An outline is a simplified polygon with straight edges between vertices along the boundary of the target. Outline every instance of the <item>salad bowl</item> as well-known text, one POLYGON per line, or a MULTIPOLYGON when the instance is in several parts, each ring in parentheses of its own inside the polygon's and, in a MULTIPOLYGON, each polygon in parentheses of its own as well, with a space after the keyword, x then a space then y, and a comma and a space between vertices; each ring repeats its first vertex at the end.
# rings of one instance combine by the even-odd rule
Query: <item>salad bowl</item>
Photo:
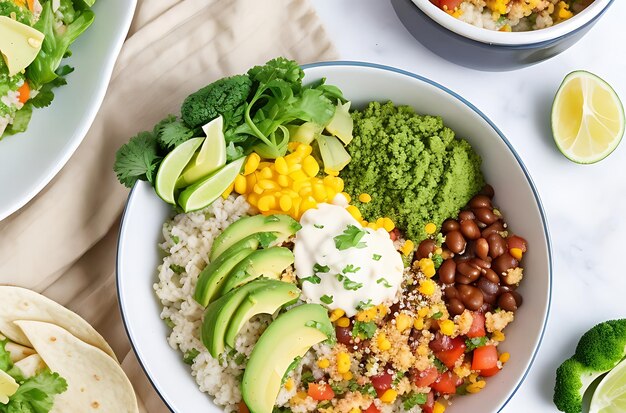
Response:
MULTIPOLYGON (((481 411, 495 412, 502 409, 526 377, 540 346, 549 312, 552 280, 551 250, 547 224, 539 196, 523 163, 511 145, 493 123, 473 105, 445 87, 420 76, 389 67, 355 62, 330 62, 305 66, 305 83, 325 78, 331 84, 336 85, 350 98, 354 107, 362 107, 372 100, 393 102, 413 106, 417 112, 439 115, 459 136, 467 139, 482 158, 482 171, 496 191, 495 201, 507 217, 511 230, 522 230, 530 248, 525 257, 525 280, 518 291, 524 296, 524 305, 516 312, 516 323, 506 332, 509 339, 501 346, 512 356, 506 367, 480 394, 455 399, 448 412, 481 411)), ((162 240, 162 224, 172 216, 172 208, 159 198, 147 182, 139 182, 132 189, 123 216, 119 237, 117 261, 117 282, 120 306, 126 330, 140 362, 159 395, 171 410, 178 413, 199 410, 218 413, 222 409, 214 404, 210 397, 199 391, 188 366, 181 361, 181 355, 167 343, 168 328, 160 317, 161 307, 153 289, 162 255, 158 247, 162 240)))

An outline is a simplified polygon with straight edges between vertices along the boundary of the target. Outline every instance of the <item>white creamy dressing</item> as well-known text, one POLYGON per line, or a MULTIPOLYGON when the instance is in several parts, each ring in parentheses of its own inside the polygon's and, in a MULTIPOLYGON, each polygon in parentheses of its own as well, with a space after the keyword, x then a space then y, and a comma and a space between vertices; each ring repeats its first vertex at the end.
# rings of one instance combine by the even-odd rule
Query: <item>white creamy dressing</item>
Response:
POLYGON ((302 227, 296 234, 294 244, 295 268, 297 277, 302 281, 303 296, 309 301, 323 304, 332 309, 340 308, 350 317, 360 311, 358 307, 364 304, 374 305, 393 300, 402 282, 404 265, 400 254, 395 248, 387 232, 383 229, 376 230, 365 228, 348 213, 344 206, 321 203, 314 209, 307 210, 302 216, 300 222, 302 227), (346 229, 351 234, 361 234, 358 245, 345 248, 354 237, 346 236, 346 229), (338 249, 335 238, 342 235, 348 240, 343 249, 338 249))

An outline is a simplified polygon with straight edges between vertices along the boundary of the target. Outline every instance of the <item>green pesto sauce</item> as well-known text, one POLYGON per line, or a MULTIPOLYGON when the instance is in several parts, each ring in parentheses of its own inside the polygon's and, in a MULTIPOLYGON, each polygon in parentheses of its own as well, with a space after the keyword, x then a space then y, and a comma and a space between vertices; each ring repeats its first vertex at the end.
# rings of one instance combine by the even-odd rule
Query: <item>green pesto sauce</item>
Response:
POLYGON ((403 230, 409 239, 419 242, 427 237, 424 226, 431 221, 439 228, 445 219, 455 217, 459 211, 484 185, 484 179, 480 170, 481 160, 467 141, 455 138, 454 131, 444 125, 441 117, 417 114, 409 106, 396 106, 392 103, 371 102, 364 110, 353 112, 354 126, 354 140, 346 147, 353 159, 341 173, 346 189, 366 220, 371 221, 381 217, 390 217, 399 229, 403 230), (358 196, 362 193, 370 194, 372 199, 369 203, 358 202, 358 196))

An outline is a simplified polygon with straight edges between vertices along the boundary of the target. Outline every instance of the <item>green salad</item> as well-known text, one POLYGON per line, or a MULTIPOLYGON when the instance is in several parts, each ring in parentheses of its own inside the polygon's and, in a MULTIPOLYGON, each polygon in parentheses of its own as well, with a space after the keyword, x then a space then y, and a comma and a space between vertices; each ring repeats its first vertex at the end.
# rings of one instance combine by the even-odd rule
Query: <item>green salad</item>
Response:
POLYGON ((0 88, 0 138, 26 130, 34 108, 48 107, 54 98, 53 88, 66 84, 65 76, 73 71, 72 67, 61 64, 63 59, 71 55, 70 46, 92 23, 95 17, 90 8, 96 0, 0 0, 0 88))

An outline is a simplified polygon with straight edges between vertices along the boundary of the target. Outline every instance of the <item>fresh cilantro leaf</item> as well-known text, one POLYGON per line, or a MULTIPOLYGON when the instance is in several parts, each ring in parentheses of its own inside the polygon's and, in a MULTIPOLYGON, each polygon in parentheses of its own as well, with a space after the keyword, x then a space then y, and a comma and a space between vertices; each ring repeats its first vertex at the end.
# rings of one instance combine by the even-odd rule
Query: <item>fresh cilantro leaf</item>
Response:
POLYGON ((180 242, 180 238, 178 236, 172 235, 170 236, 172 237, 170 237, 172 241, 173 241, 175 245, 179 243, 180 242))
POLYGON ((257 238, 262 248, 268 248, 271 244, 277 240, 277 235, 271 232, 261 232, 256 235, 257 238))
POLYGON ((403 406, 406 411, 407 411, 418 405, 422 405, 426 403, 427 401, 427 395, 422 393, 413 393, 409 395, 404 397, 403 398, 403 406))
POLYGON ((1 411, 11 413, 47 413, 51 410, 54 403, 54 396, 62 393, 67 390, 67 382, 57 373, 52 373, 47 369, 32 377, 27 379, 21 383, 15 394, 10 397, 8 404, 4 405, 0 405, 0 409, 3 407, 7 409, 1 411))
POLYGON ((0 340, 0 370, 7 371, 13 366, 13 364, 11 360, 10 354, 6 348, 6 344, 8 343, 8 339, 4 339, 6 340, 0 340))
POLYGON ((53 89, 67 84, 65 76, 70 73, 75 69, 67 65, 59 67, 56 71, 57 77, 51 82, 44 84, 39 90, 36 96, 28 100, 33 107, 37 108, 41 108, 49 106, 52 102, 54 98, 54 94, 53 89))
POLYGON ((323 229, 324 227, 324 225, 318 224, 314 224, 314 227, 318 229, 323 229))
POLYGON ((373 254, 372 258, 374 261, 378 261, 383 257, 379 254, 373 254))
POLYGON ((438 372, 442 373, 448 370, 448 369, 439 359, 435 358, 434 357, 433 363, 436 368, 437 368, 438 372))
POLYGON ((321 279, 319 276, 315 275, 307 277, 301 279, 302 283, 307 282, 309 282, 313 284, 319 284, 321 283, 321 279))
POLYGON ((371 321, 367 322, 355 321, 352 331, 352 335, 355 337, 358 337, 362 339, 369 339, 373 337, 377 329, 377 327, 375 323, 371 321))
POLYGON ((382 283, 385 288, 391 288, 392 286, 385 278, 381 277, 376 281, 378 285, 382 283))
POLYGON ((170 264, 170 269, 175 273, 179 275, 182 274, 185 270, 185 268, 179 265, 174 264, 170 264))
POLYGON ((146 180, 152 183, 154 179, 158 165, 161 159, 158 155, 158 145, 155 136, 150 132, 142 132, 130 139, 128 143, 119 148, 116 154, 114 169, 118 179, 122 184, 130 188, 135 184, 137 180, 146 180))
POLYGON ((366 246, 364 242, 359 242, 366 233, 365 229, 360 229, 353 225, 348 225, 342 234, 334 237, 335 245, 338 250, 344 250, 355 247, 358 248, 363 248, 366 246))
POLYGON ((403 377, 405 377, 405 373, 401 371, 396 371, 394 375, 393 381, 392 384, 393 386, 397 386, 400 382, 403 377))
POLYGON ((488 340, 489 339, 485 336, 481 336, 483 337, 479 337, 469 338, 465 340, 466 348, 466 352, 470 352, 479 347, 485 346, 488 340))
POLYGON ((328 266, 317 264, 319 263, 315 263, 313 267, 313 271, 315 274, 322 273, 327 273, 331 270, 330 269, 328 266))
POLYGON ((349 273, 355 273, 361 269, 360 267, 355 267, 354 265, 350 264, 348 264, 342 271, 342 273, 346 274, 349 273))
POLYGON ((334 300, 333 296, 325 295, 323 295, 320 297, 320 301, 328 305, 332 304, 334 300))
POLYGON ((346 276, 341 274, 336 274, 336 276, 337 280, 343 283, 343 287, 347 290, 351 290, 355 291, 363 287, 363 284, 361 283, 356 282, 350 279, 346 276))
POLYGON ((437 312, 435 313, 430 317, 436 320, 440 319, 443 315, 443 313, 441 312, 437 312))
POLYGON ((334 344, 336 340, 336 336, 334 327, 329 327, 326 325, 321 323, 314 320, 310 320, 305 323, 305 326, 315 328, 326 335, 328 338, 327 342, 330 344, 334 344))
POLYGON ((373 307, 372 300, 373 299, 368 299, 367 302, 361 301, 359 303, 356 307, 356 309, 360 311, 369 309, 369 308, 373 307))
POLYGON ((196 349, 195 348, 185 352, 185 353, 183 357, 183 362, 189 365, 193 364, 194 360, 198 356, 200 352, 196 349))
POLYGON ((470 392, 467 391, 467 387, 469 383, 465 382, 464 383, 457 387, 456 392, 457 395, 466 395, 470 392))
POLYGON ((301 375, 301 382, 305 384, 307 384, 315 381, 315 379, 312 372, 309 370, 305 370, 307 371, 303 371, 301 375))
POLYGON ((240 158, 244 156, 245 154, 243 148, 240 146, 235 145, 233 142, 229 142, 227 146, 226 147, 226 152, 227 162, 231 162, 240 158))
POLYGON ((178 120, 175 115, 170 115, 159 122, 154 129, 154 133, 157 137, 159 145, 165 150, 169 151, 193 137, 195 135, 195 131, 186 126, 182 120, 178 120))
POLYGON ((441 265, 443 262, 443 258, 441 255, 435 254, 431 257, 435 267, 435 269, 438 269, 441 265))

